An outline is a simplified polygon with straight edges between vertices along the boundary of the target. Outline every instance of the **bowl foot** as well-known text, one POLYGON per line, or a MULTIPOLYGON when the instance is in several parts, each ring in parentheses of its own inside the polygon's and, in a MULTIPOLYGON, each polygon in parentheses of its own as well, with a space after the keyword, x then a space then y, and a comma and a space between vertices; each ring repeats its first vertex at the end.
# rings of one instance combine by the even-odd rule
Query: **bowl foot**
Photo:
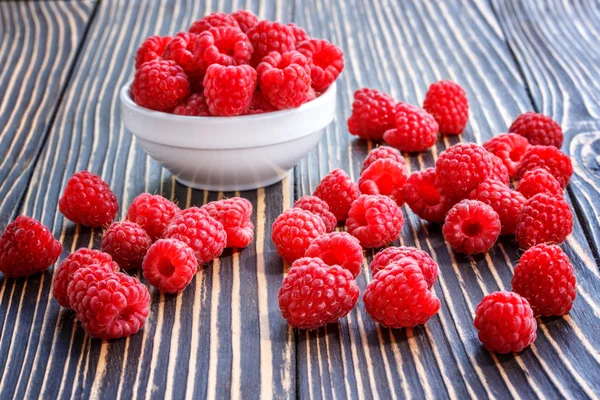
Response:
POLYGON ((266 187, 279 182, 285 178, 291 171, 290 170, 282 174, 271 178, 256 182, 235 184, 212 184, 201 182, 196 182, 185 180, 175 176, 176 180, 183 185, 196 189, 202 190, 226 192, 254 190, 260 188, 266 187))

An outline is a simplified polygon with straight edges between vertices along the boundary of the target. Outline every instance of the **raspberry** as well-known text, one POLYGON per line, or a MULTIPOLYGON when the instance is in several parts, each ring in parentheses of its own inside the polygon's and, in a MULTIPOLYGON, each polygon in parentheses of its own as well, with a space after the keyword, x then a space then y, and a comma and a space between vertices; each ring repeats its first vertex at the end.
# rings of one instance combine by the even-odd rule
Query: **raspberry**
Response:
POLYGON ((200 93, 196 93, 191 95, 185 103, 179 105, 173 110, 173 114, 189 116, 209 116, 211 115, 209 111, 205 96, 200 93))
POLYGON ((342 71, 344 67, 343 51, 338 47, 324 39, 311 39, 299 43, 296 50, 305 55, 309 61, 310 67, 310 74, 312 81, 312 87, 318 92, 323 92, 335 81, 342 71))
POLYGON ((554 146, 560 149, 563 143, 563 134, 561 126, 550 117, 530 111, 518 116, 510 126, 509 131, 525 137, 532 145, 554 146))
POLYGON ((287 263, 291 263, 303 256, 313 240, 326 232, 325 224, 319 216, 299 208, 292 208, 279 215, 273 223, 271 238, 276 247, 277 251, 287 263))
POLYGON ((492 170, 490 173, 489 178, 497 181, 502 183, 506 186, 508 186, 510 182, 510 177, 507 169, 500 158, 495 156, 490 153, 490 157, 492 162, 492 170))
POLYGON ((539 168, 545 169, 553 175, 564 190, 567 185, 573 172, 573 168, 571 160, 568 155, 553 146, 530 146, 517 167, 516 178, 520 179, 524 176, 525 172, 539 168))
POLYGON ((488 350, 503 354, 511 352, 519 352, 532 343, 536 337, 537 324, 528 301, 516 293, 503 291, 498 291, 485 296, 477 307, 474 323, 479 339, 488 350))
POLYGON ((168 36, 160 37, 162 36, 153 36, 144 40, 144 41, 137 51, 135 61, 135 66, 136 70, 140 68, 140 66, 146 62, 158 59, 161 59, 167 44, 171 41, 172 37, 168 36))
POLYGON ((152 243, 152 240, 145 230, 141 228, 138 224, 128 221, 114 222, 104 233, 101 243, 102 251, 110 254, 115 262, 123 269, 128 269, 140 267, 145 255, 152 243))
POLYGON ((398 150, 388 146, 382 146, 374 149, 369 152, 363 163, 362 170, 361 172, 365 170, 374 162, 379 159, 390 159, 395 161, 405 166, 406 162, 403 156, 398 150))
POLYGON ((114 339, 130 336, 138 332, 142 328, 149 313, 149 304, 150 298, 148 290, 138 279, 118 272, 113 272, 94 264, 76 270, 68 287, 69 302, 73 308, 84 329, 90 336, 102 339, 114 339))
POLYGON ((199 34, 210 29, 214 27, 227 27, 236 28, 240 29, 235 17, 221 12, 214 12, 194 22, 189 28, 189 32, 195 34, 199 34))
POLYGON ((287 25, 292 31, 297 45, 303 42, 311 39, 309 35, 304 31, 304 29, 292 23, 288 23, 287 25))
POLYGON ((298 200, 297 200, 293 206, 295 208, 299 208, 310 212, 320 217, 323 221, 325 225, 326 232, 332 232, 335 228, 337 224, 337 220, 335 216, 331 211, 327 203, 318 197, 314 196, 303 196, 298 200))
POLYGON ((101 227, 109 224, 114 220, 119 208, 116 197, 110 189, 107 183, 98 176, 87 171, 81 171, 72 175, 68 181, 62 196, 59 200, 59 209, 66 218, 78 224, 93 227, 101 227))
POLYGON ((525 197, 520 193, 512 189, 493 179, 487 179, 478 186, 470 195, 470 199, 480 201, 492 207, 498 214, 502 227, 501 234, 514 234, 521 211, 526 201, 525 197))
POLYGON ((185 32, 181 32, 176 35, 168 44, 165 49, 163 56, 164 60, 173 60, 182 68, 190 80, 197 80, 201 78, 205 69, 201 69, 201 67, 194 58, 194 50, 195 44, 198 39, 197 35, 185 32))
POLYGON ((310 82, 310 73, 307 59, 300 53, 296 51, 291 51, 281 54, 277 52, 272 52, 263 58, 261 63, 257 67, 261 90, 272 105, 278 109, 286 109, 298 107, 309 100, 310 82))
POLYGON ((427 283, 427 287, 430 289, 436 281, 439 269, 437 264, 428 253, 413 247, 407 247, 402 246, 398 247, 389 247, 378 253, 374 256, 370 266, 373 278, 377 275, 379 271, 384 270, 389 264, 405 264, 400 260, 407 259, 415 261, 419 267, 427 283))
POLYGON ((226 247, 241 248, 247 247, 253 241, 254 226, 251 220, 253 208, 251 202, 246 199, 237 197, 210 202, 200 208, 207 211, 210 216, 223 225, 227 235, 227 242, 226 247))
POLYGON ((465 129, 468 119, 469 106, 465 91, 457 84, 451 81, 439 81, 431 85, 426 94, 423 107, 428 113, 432 115, 439 125, 439 131, 443 134, 454 135, 458 135, 465 129))
POLYGON ((207 211, 196 207, 191 207, 181 212, 167 225, 164 237, 168 239, 177 239, 185 243, 194 250, 196 256, 199 264, 205 264, 214 259, 220 256, 227 242, 227 235, 221 223, 209 216, 207 211))
POLYGON ((493 161, 490 154, 482 147, 473 143, 459 143, 442 152, 436 162, 436 184, 442 194, 452 197, 463 199, 484 180, 489 177, 493 169, 493 161))
POLYGON ((573 227, 573 217, 569 205, 562 196, 555 196, 542 193, 534 196, 527 200, 520 215, 515 233, 517 241, 521 249, 525 250, 535 245, 542 243, 558 244, 562 243, 571 232, 573 227))
POLYGON ((134 100, 137 104, 143 107, 159 111, 170 112, 188 96, 190 91, 190 83, 187 76, 182 68, 178 64, 171 60, 166 60, 158 59, 144 63, 137 71, 131 89, 131 93, 134 100))
POLYGON ((480 201, 474 200, 462 200, 451 209, 446 216, 442 230, 444 238, 451 246, 456 251, 468 255, 487 252, 495 243, 501 231, 501 222, 498 213, 490 206, 480 201))
POLYGON ((284 53, 295 49, 295 39, 293 29, 278 22, 263 20, 246 32, 249 39, 254 49, 251 64, 257 66, 265 56, 273 51, 284 53))
POLYGON ((129 208, 126 218, 128 220, 134 222, 144 229, 153 241, 162 237, 166 227, 171 220, 181 211, 177 205, 164 197, 160 195, 152 195, 148 193, 142 193, 134 199, 129 208))
POLYGON ((437 138, 438 124, 430 114, 414 106, 400 102, 395 107, 395 127, 385 132, 383 138, 386 143, 402 151, 411 152, 420 152, 425 151, 433 146, 437 138))
POLYGON ((393 263, 375 275, 367 287, 363 296, 366 311, 376 322, 386 327, 398 329, 412 327, 426 323, 429 319, 439 311, 440 301, 428 288, 428 283, 416 261, 409 258, 403 258, 400 265, 393 263))
POLYGON ((441 223, 444 221, 446 214, 456 202, 452 199, 439 193, 435 184, 436 180, 436 173, 434 168, 428 168, 422 171, 414 171, 408 178, 404 186, 403 193, 406 202, 414 213, 421 218, 427 221, 441 223))
POLYGON ((358 240, 348 233, 344 232, 333 232, 322 235, 313 240, 305 253, 304 257, 316 257, 322 260, 328 265, 337 265, 351 272, 352 276, 355 278, 360 274, 363 258, 362 248, 358 240))
POLYGON ((144 276, 147 280, 149 284, 157 288, 161 293, 176 293, 182 291, 189 284, 197 270, 197 260, 193 250, 182 241, 175 239, 160 239, 151 246, 144 258, 142 266, 144 276))
POLYGON ((379 159, 374 162, 366 169, 362 173, 358 183, 361 194, 369 194, 373 195, 378 194, 388 196, 400 206, 404 204, 403 188, 408 175, 404 165, 393 160, 389 159, 379 159))
POLYGON ((80 269, 92 265, 110 272, 118 272, 119 268, 118 263, 114 262, 109 254, 96 250, 85 248, 80 248, 63 260, 56 271, 52 286, 52 295, 62 307, 71 308, 67 291, 69 285, 75 272, 80 269))
POLYGON ((510 177, 514 177, 519 163, 529 146, 529 142, 522 136, 512 133, 507 133, 494 137, 483 144, 483 146, 486 150, 502 160, 508 171, 510 177))
POLYGON ((395 127, 395 116, 394 112, 395 102, 390 96, 375 89, 364 88, 355 91, 352 106, 352 113, 347 122, 348 129, 350 133, 364 139, 379 140, 383 138, 384 132, 395 127))
POLYGON ((252 46, 246 35, 236 28, 224 27, 212 28, 199 34, 194 46, 194 58, 200 69, 204 72, 211 64, 217 64, 225 66, 242 65, 249 63, 253 50, 252 46))
POLYGON ((362 246, 366 248, 375 248, 382 247, 389 244, 399 238, 401 230, 404 224, 404 219, 401 210, 394 201, 388 197, 379 195, 361 195, 358 199, 353 202, 348 214, 347 227, 348 232, 359 240, 362 246))
POLYGON ((254 92, 251 104, 247 114, 256 114, 275 111, 277 110, 269 101, 263 93, 258 90, 254 92))
POLYGON ((313 195, 319 197, 327 203, 331 211, 336 217, 338 221, 345 221, 348 216, 348 212, 353 202, 359 197, 360 194, 357 183, 353 182, 346 172, 341 169, 334 169, 329 174, 324 177, 314 191, 313 195))
POLYGON ((255 27, 259 22, 259 18, 252 11, 246 10, 237 10, 230 15, 235 19, 238 24, 241 31, 245 33, 251 28, 255 27))
POLYGON ((8 225, 0 237, 0 270, 4 275, 5 278, 27 276, 38 272, 45 271, 48 267, 56 262, 62 251, 62 246, 60 242, 55 240, 48 228, 38 221, 30 217, 20 216, 8 225))
POLYGON ((557 180, 545 169, 539 168, 532 170, 526 171, 523 176, 518 182, 518 186, 517 188, 526 198, 530 198, 539 193, 543 193, 562 196, 563 194, 563 190, 557 180))
POLYGON ((301 258, 293 263, 278 292, 279 305, 282 315, 293 328, 306 329, 314 329, 337 321, 347 315, 356 306, 360 291, 350 272, 337 265, 329 266, 317 258, 301 258))
POLYGON ((211 114, 218 116, 231 116, 240 115, 246 112, 250 105, 257 82, 257 75, 255 70, 251 67, 247 65, 235 66, 225 66, 214 64, 208 67, 204 80, 204 94, 211 114))

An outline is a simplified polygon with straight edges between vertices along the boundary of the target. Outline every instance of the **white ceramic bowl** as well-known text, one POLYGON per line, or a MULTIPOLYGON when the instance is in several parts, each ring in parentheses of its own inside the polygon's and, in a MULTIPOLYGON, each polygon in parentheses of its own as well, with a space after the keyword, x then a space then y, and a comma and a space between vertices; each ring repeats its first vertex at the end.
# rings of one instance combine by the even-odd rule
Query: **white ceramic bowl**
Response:
POLYGON ((261 114, 230 117, 189 117, 154 111, 137 105, 130 97, 130 81, 120 91, 122 121, 148 154, 171 172, 180 183, 194 188, 217 191, 249 190, 270 185, 283 179, 293 166, 318 143, 326 127, 334 119, 336 104, 336 87, 335 83, 322 95, 298 108, 261 114))

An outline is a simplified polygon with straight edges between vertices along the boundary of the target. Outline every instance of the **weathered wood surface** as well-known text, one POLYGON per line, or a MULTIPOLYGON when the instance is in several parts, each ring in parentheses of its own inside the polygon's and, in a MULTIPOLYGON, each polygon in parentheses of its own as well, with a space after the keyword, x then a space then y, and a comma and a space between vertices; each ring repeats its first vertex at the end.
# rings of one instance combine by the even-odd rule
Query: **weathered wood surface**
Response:
MULTIPOLYGON (((176 184, 170 174, 149 158, 120 124, 117 90, 132 76, 132 57, 138 44, 148 35, 173 33, 185 28, 195 19, 211 11, 249 8, 265 18, 297 23, 315 36, 328 38, 345 49, 346 69, 339 83, 338 114, 322 142, 284 182, 261 190, 239 193, 251 201, 255 209, 256 240, 247 250, 227 254, 201 271, 180 296, 164 296, 152 290, 152 310, 143 332, 128 339, 106 342, 88 339, 70 311, 62 310, 49 294, 53 271, 26 279, 0 280, 0 397, 201 398, 205 397, 276 398, 544 397, 595 398, 600 397, 600 273, 597 265, 600 168, 598 164, 598 46, 594 43, 600 19, 599 3, 493 1, 374 1, 211 1, 140 0, 91 2, 0 2, 0 165, 0 228, 17 214, 28 214, 42 220, 64 244, 63 258, 76 247, 98 247, 100 232, 74 226, 57 211, 57 199, 69 175, 84 168, 104 176, 119 198, 122 216, 131 200, 142 191, 164 193, 184 206, 197 205, 234 193, 202 192, 176 184), (399 100, 420 104, 430 82, 444 78, 456 80, 467 90, 471 105, 470 124, 460 140, 481 142, 505 130, 517 113, 532 109, 550 114, 564 125, 568 137, 563 148, 573 156, 577 172, 569 189, 578 217, 574 232, 564 247, 575 266, 579 282, 578 297, 569 317, 539 320, 538 339, 531 348, 518 355, 495 356, 481 348, 472 325, 474 308, 485 293, 510 287, 511 272, 520 254, 514 242, 504 238, 487 256, 468 257, 457 255, 446 246, 438 226, 424 224, 405 207, 407 222, 400 242, 429 251, 441 266, 441 276, 434 288, 443 308, 425 327, 396 331, 379 328, 365 312, 362 302, 344 321, 313 332, 291 331, 279 315, 276 298, 284 267, 270 240, 270 222, 297 197, 310 192, 329 170, 340 166, 357 178, 364 155, 376 144, 350 138, 345 125, 354 89, 365 86, 386 90, 399 100)), ((439 152, 460 139, 441 139, 432 151, 407 157, 411 170, 432 166, 439 152)), ((369 250, 359 284, 363 290, 368 281, 369 250)))

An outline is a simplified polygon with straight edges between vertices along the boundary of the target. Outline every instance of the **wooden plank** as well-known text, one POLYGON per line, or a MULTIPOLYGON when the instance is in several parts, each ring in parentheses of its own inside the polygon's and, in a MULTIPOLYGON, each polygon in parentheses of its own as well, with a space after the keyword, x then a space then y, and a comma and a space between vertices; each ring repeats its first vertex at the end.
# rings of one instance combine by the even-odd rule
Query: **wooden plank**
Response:
MULTIPOLYGON (((298 393, 300 398, 414 398, 555 397, 583 398, 600 396, 599 340, 594 328, 600 321, 598 294, 600 290, 599 274, 579 221, 564 248, 575 266, 579 281, 578 298, 570 315, 564 318, 539 319, 538 339, 531 348, 518 355, 495 356, 481 347, 472 324, 475 307, 485 294, 500 289, 509 289, 513 268, 521 254, 511 238, 503 238, 489 254, 471 257, 455 254, 444 241, 438 226, 425 224, 404 206, 407 221, 399 243, 421 248, 431 253, 440 265, 440 277, 433 289, 443 304, 441 310, 426 326, 404 330, 388 330, 376 325, 366 313, 362 301, 343 321, 312 332, 297 331, 298 393)), ((322 0, 307 8, 297 1, 295 21, 312 35, 329 39, 343 48, 346 58, 346 69, 339 83, 338 112, 336 120, 319 146, 296 170, 296 196, 310 193, 329 170, 341 166, 356 180, 364 156, 376 144, 350 138, 345 127, 354 90, 366 86, 384 90, 400 100, 420 105, 430 82, 446 78, 459 82, 467 91, 471 106, 469 126, 461 137, 441 139, 431 151, 406 158, 411 170, 432 166, 440 151, 460 140, 481 142, 504 131, 515 116, 533 107, 491 6, 486 2, 403 2, 401 7, 391 1, 371 2, 352 1, 332 3, 322 0)), ((373 254, 368 250, 363 273, 357 280, 363 291, 370 278, 367 265, 373 254)))

